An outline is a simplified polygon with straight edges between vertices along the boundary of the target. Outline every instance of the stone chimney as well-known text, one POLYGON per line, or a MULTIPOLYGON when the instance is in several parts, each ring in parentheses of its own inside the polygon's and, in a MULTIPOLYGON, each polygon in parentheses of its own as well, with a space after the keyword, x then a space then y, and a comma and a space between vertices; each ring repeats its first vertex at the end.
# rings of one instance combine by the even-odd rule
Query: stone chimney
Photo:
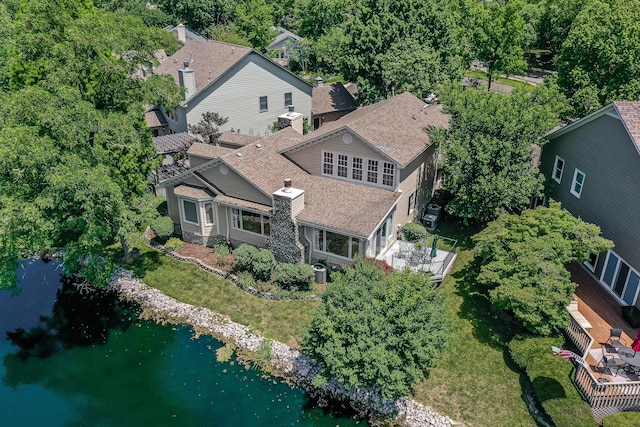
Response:
POLYGON ((290 104, 289 108, 289 112, 279 116, 278 119, 278 128, 283 129, 290 126, 295 130, 301 134, 303 134, 303 119, 304 115, 300 113, 294 112, 294 106, 290 104))
POLYGON ((187 42, 186 35, 186 27, 183 25, 185 24, 180 24, 176 26, 176 33, 177 37, 182 43, 186 43, 187 42))
POLYGON ((179 69, 179 76, 180 86, 185 88, 185 92, 183 100, 187 100, 188 99, 195 94, 196 90, 195 75, 193 70, 189 68, 189 62, 183 62, 183 69, 179 69))
POLYGON ((267 241, 267 246, 274 254, 277 261, 291 263, 298 263, 304 261, 304 247, 300 242, 299 229, 297 217, 304 208, 304 190, 292 187, 292 180, 288 178, 284 180, 284 187, 273 193, 272 198, 272 209, 270 237, 267 241))

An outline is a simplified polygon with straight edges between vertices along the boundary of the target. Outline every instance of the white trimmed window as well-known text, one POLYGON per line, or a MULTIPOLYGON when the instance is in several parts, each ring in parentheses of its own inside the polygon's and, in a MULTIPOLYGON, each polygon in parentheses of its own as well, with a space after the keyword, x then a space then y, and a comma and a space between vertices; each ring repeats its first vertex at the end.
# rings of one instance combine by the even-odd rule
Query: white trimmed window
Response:
POLYGON ((183 221, 189 223, 196 225, 199 225, 198 214, 198 203, 193 201, 182 199, 182 209, 183 221))
POLYGON ((320 251, 351 259, 360 254, 360 238, 344 235, 326 230, 318 229, 314 229, 314 249, 320 251))
POLYGON ((264 112, 268 111, 268 97, 266 96, 260 96, 259 101, 259 110, 260 112, 264 112))
POLYGON ((415 209, 416 203, 416 192, 414 192, 409 196, 408 201, 408 206, 407 215, 410 215, 413 211, 415 209))
POLYGON ((353 180, 362 181, 363 177, 363 158, 353 157, 352 160, 352 178, 353 180))
POLYGON ((378 181, 378 161, 369 159, 367 165, 367 182, 373 183, 377 183, 378 181))
POLYGON ((287 107, 293 105, 292 98, 292 93, 290 92, 288 92, 284 94, 284 106, 287 107))
POLYGON ((585 179, 585 174, 577 168, 575 170, 570 192, 576 197, 580 199, 585 179))
POLYGON ((558 183, 560 183, 562 178, 563 170, 564 170, 565 162, 563 159, 556 155, 553 170, 552 179, 558 183))
POLYGON ((372 159, 368 159, 360 157, 327 151, 322 151, 322 174, 354 181, 364 181, 381 186, 392 187, 395 185, 396 166, 394 163, 372 159))
POLYGON ((233 208, 233 228, 242 230, 262 235, 270 235, 270 218, 266 216, 253 212, 236 208, 233 208))
POLYGON ((337 173, 339 177, 347 178, 348 176, 348 155, 338 154, 337 157, 338 160, 338 164, 337 173))
POLYGON ((334 156, 332 152, 324 152, 323 157, 323 174, 329 175, 333 175, 334 168, 333 165, 333 160, 334 156))
POLYGON ((393 186, 394 184, 394 177, 395 165, 392 163, 384 162, 383 167, 382 184, 386 186, 393 186))

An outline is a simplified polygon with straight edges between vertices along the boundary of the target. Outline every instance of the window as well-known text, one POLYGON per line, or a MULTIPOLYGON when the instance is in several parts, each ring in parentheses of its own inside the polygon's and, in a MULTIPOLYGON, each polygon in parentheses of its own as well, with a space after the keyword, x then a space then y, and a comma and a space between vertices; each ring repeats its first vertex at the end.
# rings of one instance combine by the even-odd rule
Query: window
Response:
POLYGON ((589 253, 589 258, 588 260, 584 262, 585 266, 592 272, 595 272, 595 269, 599 258, 599 254, 597 253, 589 253))
POLYGON ((348 159, 347 155, 339 154, 338 155, 338 165, 337 172, 339 177, 347 178, 348 176, 348 159))
POLYGON ((329 152, 325 152, 323 155, 323 174, 333 175, 333 153, 329 152))
POLYGON ((268 100, 267 96, 261 96, 259 100, 260 108, 259 112, 264 112, 268 111, 268 100))
POLYGON ((408 206, 407 215, 410 215, 413 211, 415 209, 416 201, 416 192, 413 192, 409 197, 408 202, 408 206))
POLYGON ((376 160, 368 160, 367 177, 367 182, 376 183, 377 183, 378 179, 378 161, 376 160))
POLYGON ((186 222, 198 225, 199 223, 198 218, 197 207, 197 203, 192 201, 182 200, 183 210, 183 220, 186 222))
POLYGON ((556 155, 553 171, 552 179, 558 183, 560 183, 562 178, 563 171, 565 163, 563 159, 556 155))
POLYGON ((360 239, 324 230, 316 229, 314 235, 314 249, 324 252, 330 253, 347 258, 352 258, 360 254, 360 239))
POLYGON ((393 163, 383 162, 383 167, 382 184, 388 186, 393 186, 394 184, 394 167, 395 165, 393 163))
POLYGON ((270 219, 267 217, 260 214, 235 208, 233 208, 233 228, 239 229, 258 234, 265 235, 270 235, 270 219))
POLYGON ((214 207, 213 203, 211 202, 207 202, 209 203, 205 203, 205 220, 206 218, 205 224, 210 225, 215 224, 214 207))
POLYGON ((284 106, 287 107, 293 105, 292 98, 292 93, 290 92, 288 92, 284 94, 284 106))
POLYGON ((355 180, 362 181, 363 177, 363 162, 362 158, 353 157, 352 162, 352 179, 355 180))
POLYGON ((585 174, 579 170, 575 169, 573 180, 570 193, 572 194, 578 198, 580 198, 584 183, 585 178, 585 174))

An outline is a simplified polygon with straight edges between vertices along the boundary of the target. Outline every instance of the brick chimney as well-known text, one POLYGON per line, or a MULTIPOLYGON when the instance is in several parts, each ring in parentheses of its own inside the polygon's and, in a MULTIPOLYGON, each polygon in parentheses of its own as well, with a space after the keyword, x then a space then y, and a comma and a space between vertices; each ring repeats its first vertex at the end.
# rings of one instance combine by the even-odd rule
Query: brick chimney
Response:
POLYGON ((195 79, 194 70, 189 68, 189 62, 183 62, 183 69, 179 69, 179 76, 180 86, 185 88, 184 100, 188 99, 195 94, 196 90, 196 86, 195 79))

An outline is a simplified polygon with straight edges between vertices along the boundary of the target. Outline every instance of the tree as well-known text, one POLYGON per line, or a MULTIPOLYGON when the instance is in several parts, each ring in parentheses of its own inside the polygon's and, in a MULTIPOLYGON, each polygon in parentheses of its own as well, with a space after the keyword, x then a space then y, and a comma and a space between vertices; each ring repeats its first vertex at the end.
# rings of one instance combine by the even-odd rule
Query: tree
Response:
POLYGON ((242 0, 236 5, 235 14, 235 19, 231 25, 236 31, 240 35, 248 40, 255 49, 262 51, 270 44, 276 33, 273 27, 273 8, 263 0, 242 0))
POLYGON ((238 34, 235 28, 231 26, 227 25, 216 25, 214 24, 207 28, 204 32, 205 35, 210 38, 217 41, 243 46, 252 47, 251 43, 244 37, 238 34))
POLYGON ((378 267, 365 260, 359 259, 341 273, 334 273, 333 280, 322 297, 324 303, 316 315, 303 345, 310 356, 322 363, 324 369, 321 374, 323 378, 335 377, 346 387, 366 387, 378 390, 386 397, 398 397, 409 394, 413 384, 425 376, 425 372, 442 349, 446 340, 448 324, 441 308, 441 298, 432 290, 429 278, 422 274, 411 273, 408 269, 403 272, 393 272, 387 275, 378 267))
POLYGON ((479 24, 476 28, 475 41, 477 59, 483 63, 487 70, 488 80, 488 90, 490 90, 493 78, 497 73, 508 74, 518 74, 524 72, 527 66, 524 59, 525 31, 525 21, 521 14, 523 6, 520 0, 506 2, 505 6, 497 1, 485 2, 475 9, 480 13, 479 24))
POLYGON ((228 122, 228 117, 222 117, 217 113, 207 112, 202 114, 203 118, 197 125, 189 125, 189 130, 193 133, 201 136, 203 142, 211 144, 218 144, 218 139, 221 133, 218 127, 223 125, 228 122))
POLYGON ((542 4, 544 9, 538 25, 538 46, 545 49, 549 49, 555 56, 560 50, 563 43, 567 38, 576 17, 580 11, 589 0, 545 0, 542 4))
POLYGON ((538 335, 549 335, 568 325, 569 319, 566 308, 577 285, 570 281, 570 273, 564 268, 567 263, 586 261, 590 253, 600 253, 613 247, 613 242, 600 237, 600 228, 576 218, 561 208, 560 204, 552 201, 549 208, 539 207, 534 210, 524 210, 521 216, 506 214, 502 215, 473 237, 476 255, 480 258, 482 265, 477 281, 489 290, 489 296, 493 304, 500 309, 512 313, 528 331, 538 335))
POLYGON ((534 149, 543 144, 542 136, 559 123, 558 117, 565 105, 562 97, 554 87, 539 86, 531 91, 516 90, 508 95, 471 87, 462 90, 458 85, 446 85, 438 92, 447 112, 451 115, 449 130, 435 131, 432 135, 442 154, 442 169, 446 177, 444 187, 452 192, 454 198, 448 205, 449 211, 469 222, 485 222, 495 219, 503 207, 516 212, 527 206, 532 196, 539 195, 543 189, 543 177, 534 163, 534 149))
POLYGON ((159 0, 158 5, 168 14, 172 14, 184 21, 185 25, 194 31, 202 33, 212 25, 228 25, 233 19, 236 2, 223 0, 159 0))
POLYGON ((558 73, 558 84, 562 87, 575 110, 574 117, 580 117, 614 100, 637 100, 640 96, 640 27, 637 23, 640 19, 640 0, 600 0, 587 3, 577 16, 566 39, 563 44, 557 59, 558 73))
POLYGON ((48 0, 24 2, 16 17, 10 64, 10 90, 0 95, 0 157, 0 278, 0 288, 15 287, 15 263, 24 253, 50 247, 65 247, 64 267, 67 272, 78 272, 97 285, 107 284, 113 265, 101 255, 105 245, 119 238, 127 255, 129 245, 140 237, 140 226, 148 219, 142 195, 147 185, 149 172, 159 163, 151 135, 143 119, 144 105, 158 103, 178 104, 180 93, 174 83, 163 77, 138 78, 136 72, 155 63, 154 53, 164 39, 164 31, 147 29, 138 18, 115 15, 95 9, 89 2, 48 0))

